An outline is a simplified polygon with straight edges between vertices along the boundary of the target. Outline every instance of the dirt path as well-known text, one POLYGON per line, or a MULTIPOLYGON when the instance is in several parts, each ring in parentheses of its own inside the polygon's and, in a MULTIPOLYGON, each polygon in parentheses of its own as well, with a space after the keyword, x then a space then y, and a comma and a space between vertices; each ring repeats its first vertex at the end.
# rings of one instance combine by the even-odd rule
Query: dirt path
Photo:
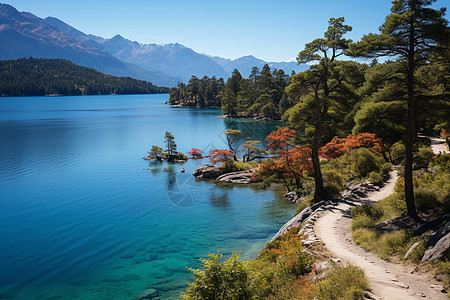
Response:
POLYGON ((444 153, 449 153, 448 148, 447 150, 447 145, 444 139, 435 138, 433 137, 429 137, 431 141, 431 148, 435 154, 444 153))
MULTIPOLYGON (((364 250, 355 244, 352 238, 350 228, 351 225, 350 206, 346 204, 341 203, 333 209, 324 213, 315 223, 315 232, 318 238, 322 240, 330 251, 337 257, 344 261, 357 266, 363 269, 368 279, 371 290, 380 299, 391 300, 422 299, 448 299, 447 294, 441 293, 442 287, 438 285, 428 275, 415 273, 412 267, 406 267, 400 264, 395 264, 389 263, 381 259, 377 256, 364 250)), ((391 178, 380 191, 374 192, 367 197, 373 201, 379 201, 392 193, 397 176, 395 172, 391 172, 391 178)))

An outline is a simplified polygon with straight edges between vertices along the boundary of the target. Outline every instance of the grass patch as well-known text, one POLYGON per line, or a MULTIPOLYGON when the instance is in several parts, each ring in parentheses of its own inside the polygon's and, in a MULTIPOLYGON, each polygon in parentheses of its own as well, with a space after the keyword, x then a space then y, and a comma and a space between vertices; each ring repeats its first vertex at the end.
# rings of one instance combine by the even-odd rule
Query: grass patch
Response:
POLYGON ((436 277, 441 280, 444 284, 444 287, 447 291, 450 287, 450 261, 447 259, 444 260, 435 262, 435 269, 436 277))
POLYGON ((335 267, 330 273, 325 276, 324 280, 317 284, 315 295, 315 299, 321 300, 338 299, 346 300, 349 299, 364 299, 364 291, 368 290, 368 282, 362 269, 351 265, 349 266, 343 266, 335 267))

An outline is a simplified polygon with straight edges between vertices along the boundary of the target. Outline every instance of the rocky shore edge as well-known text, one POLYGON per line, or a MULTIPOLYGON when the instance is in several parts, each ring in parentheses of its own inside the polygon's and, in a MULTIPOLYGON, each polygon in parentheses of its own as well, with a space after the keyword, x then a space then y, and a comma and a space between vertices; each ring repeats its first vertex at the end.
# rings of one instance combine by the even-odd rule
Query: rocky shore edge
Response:
POLYGON ((257 169, 238 171, 226 172, 222 169, 211 164, 207 164, 202 166, 195 169, 192 175, 197 179, 205 179, 216 180, 222 182, 232 183, 239 184, 249 184, 255 182, 253 179, 257 169))

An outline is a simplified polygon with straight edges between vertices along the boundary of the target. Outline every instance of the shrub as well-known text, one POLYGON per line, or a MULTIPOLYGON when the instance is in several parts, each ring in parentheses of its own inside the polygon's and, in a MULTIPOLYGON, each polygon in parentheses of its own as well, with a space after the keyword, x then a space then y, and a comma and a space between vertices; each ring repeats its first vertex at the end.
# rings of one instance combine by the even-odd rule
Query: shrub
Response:
POLYGON ((404 143, 400 141, 395 143, 389 148, 390 161, 395 164, 400 164, 404 160, 405 154, 405 145, 403 144, 404 143))
POLYGON ((415 164, 415 168, 419 169, 428 167, 428 166, 431 161, 433 156, 433 151, 432 153, 431 149, 425 147, 421 147, 420 149, 419 147, 418 153, 414 156, 413 161, 415 164))
POLYGON ((438 191, 431 186, 427 186, 421 185, 416 188, 415 188, 414 192, 415 202, 417 210, 420 211, 425 212, 423 211, 431 210, 437 207, 441 206, 442 203, 439 202, 438 197, 438 191))
POLYGON ((342 191, 343 191, 345 184, 345 180, 342 174, 342 173, 337 170, 333 169, 324 169, 322 173, 324 182, 328 185, 333 186, 338 190, 338 193, 342 191))
POLYGON ((258 162, 252 161, 248 162, 234 162, 234 165, 237 170, 248 170, 256 168, 260 167, 259 166, 258 162))
POLYGON ((380 183, 383 179, 382 174, 381 176, 378 172, 374 172, 374 171, 369 173, 369 177, 368 179, 371 183, 376 184, 380 183))
POLYGON ((188 287, 181 297, 183 299, 251 299, 253 295, 251 278, 253 278, 245 262, 239 261, 239 255, 235 253, 230 257, 221 262, 222 255, 219 253, 209 255, 209 259, 201 259, 203 265, 203 269, 194 270, 190 269, 194 274, 194 282, 188 283, 188 287))
MULTIPOLYGON (((379 171, 381 165, 380 162, 380 158, 378 158, 371 152, 365 148, 361 148, 352 151, 350 155, 351 164, 350 165, 353 175, 357 178, 364 178, 368 176, 370 172, 375 171, 379 171)), ((381 162, 383 160, 381 157, 381 162)))
POLYGON ((324 185, 325 195, 329 198, 337 197, 339 196, 341 192, 341 188, 337 184, 331 183, 327 183, 324 185))
POLYGON ((184 154, 180 152, 178 152, 177 155, 177 160, 188 160, 187 156, 184 154))

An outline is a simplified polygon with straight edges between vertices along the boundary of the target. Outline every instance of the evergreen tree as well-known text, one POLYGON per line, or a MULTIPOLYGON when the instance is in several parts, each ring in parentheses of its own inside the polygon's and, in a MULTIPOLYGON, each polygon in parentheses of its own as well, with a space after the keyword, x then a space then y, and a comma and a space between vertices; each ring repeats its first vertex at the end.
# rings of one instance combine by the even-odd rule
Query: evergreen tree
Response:
POLYGON ((292 97, 299 95, 301 100, 291 112, 287 111, 287 117, 290 124, 295 127, 301 126, 307 135, 313 135, 310 144, 312 152, 312 160, 314 171, 315 188, 314 197, 315 202, 321 201, 326 197, 325 192, 319 158, 319 150, 322 145, 322 139, 324 131, 324 125, 329 113, 333 98, 329 96, 338 90, 342 83, 345 77, 345 69, 347 64, 340 65, 336 62, 336 58, 342 55, 344 50, 347 50, 351 41, 342 37, 353 28, 344 24, 344 17, 330 19, 328 28, 323 37, 316 39, 305 45, 305 49, 298 54, 297 63, 307 63, 318 61, 317 65, 314 65, 307 71, 293 76, 294 78, 288 90, 292 97), (313 90, 312 95, 309 90, 313 90))
POLYGON ((394 0, 391 10, 391 14, 387 16, 385 21, 380 28, 380 34, 367 34, 357 43, 352 45, 347 55, 356 56, 362 56, 374 58, 382 56, 389 56, 396 57, 403 66, 402 71, 406 78, 406 88, 405 92, 407 105, 406 115, 405 156, 405 193, 408 216, 418 220, 414 199, 413 174, 412 170, 413 156, 413 146, 417 135, 416 111, 417 100, 415 74, 417 68, 426 62, 434 52, 440 50, 449 38, 448 22, 443 17, 445 9, 436 10, 429 7, 435 0, 394 0))
POLYGON ((165 151, 168 157, 169 162, 170 161, 172 160, 176 157, 177 151, 177 146, 175 142, 175 139, 171 132, 166 131, 165 134, 164 139, 166 148, 165 151))

